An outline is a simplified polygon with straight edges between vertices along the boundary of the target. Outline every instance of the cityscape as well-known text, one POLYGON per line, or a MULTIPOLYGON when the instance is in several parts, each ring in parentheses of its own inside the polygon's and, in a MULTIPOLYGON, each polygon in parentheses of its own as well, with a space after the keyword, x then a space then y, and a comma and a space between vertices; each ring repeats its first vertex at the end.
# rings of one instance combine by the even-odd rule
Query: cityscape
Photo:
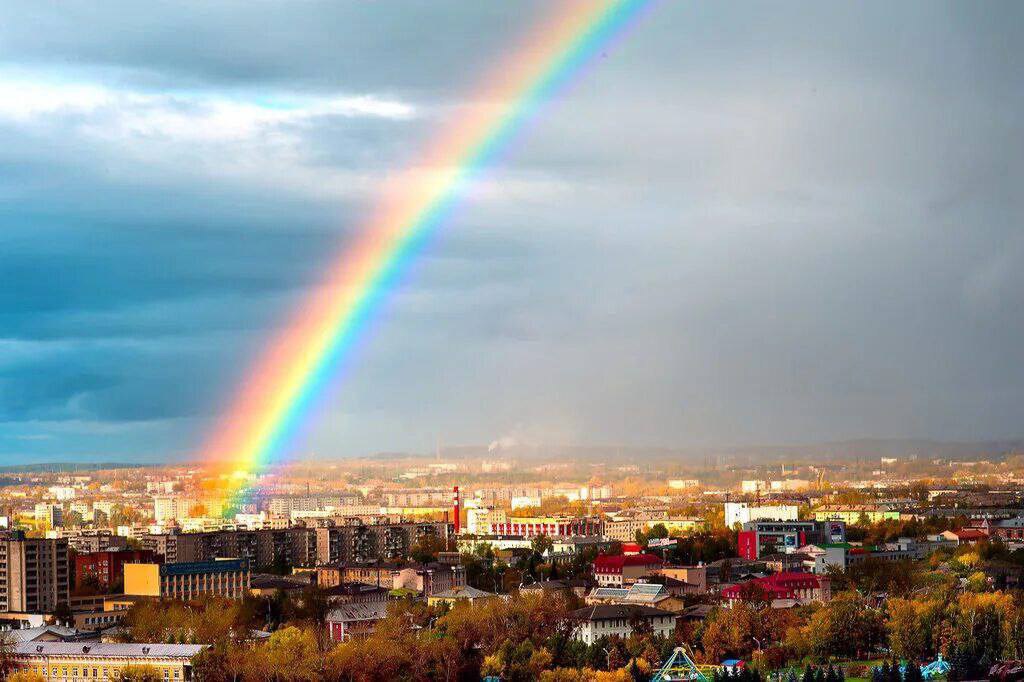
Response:
POLYGON ((0 681, 18 682, 1024 682, 1024 48, 1024 4, 1002 0, 760 4, 698 0, 266 0, 0 1, 0 553, 0 681))
POLYGON ((872 667, 918 664, 927 679, 985 674, 1024 645, 1024 603, 1017 597, 1024 571, 1024 455, 990 455, 977 459, 913 455, 753 464, 736 455, 685 463, 678 455, 627 465, 620 459, 556 459, 515 446, 429 455, 298 463, 252 477, 244 502, 228 495, 232 477, 197 466, 39 466, 0 473, 3 495, 0 614, 7 638, 5 666, 49 679, 546 679, 710 679, 728 674, 803 675, 808 664, 839 678, 874 678, 872 667))

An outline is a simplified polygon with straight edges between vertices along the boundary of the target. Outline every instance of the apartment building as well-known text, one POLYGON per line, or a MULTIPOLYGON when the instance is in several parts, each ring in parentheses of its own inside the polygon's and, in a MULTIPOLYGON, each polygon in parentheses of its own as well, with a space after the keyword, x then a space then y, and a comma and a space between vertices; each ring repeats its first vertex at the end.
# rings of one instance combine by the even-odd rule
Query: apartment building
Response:
POLYGON ((43 503, 35 504, 34 513, 34 519, 48 529, 58 528, 63 525, 63 510, 61 504, 43 503))
POLYGON ((250 574, 248 561, 242 559, 224 560, 170 564, 124 564, 124 595, 180 599, 185 601, 204 596, 215 596, 239 600, 249 592, 250 574))
POLYGON ((52 613, 59 604, 68 602, 69 596, 70 574, 68 544, 66 539, 27 538, 23 531, 7 531, 0 534, 0 612, 52 613))
POLYGON ((478 535, 491 535, 494 524, 501 524, 507 522, 507 514, 505 510, 492 507, 482 507, 478 508, 470 508, 466 510, 466 520, 465 532, 469 534, 478 535))
POLYGON ((199 562, 230 558, 247 559, 255 569, 268 569, 278 567, 306 567, 315 565, 316 555, 316 536, 313 529, 297 527, 282 529, 229 530, 189 533, 174 532, 149 534, 140 536, 143 548, 151 550, 166 563, 199 562))
POLYGON ((380 520, 367 523, 360 519, 345 519, 342 524, 312 529, 315 534, 315 560, 317 565, 336 564, 340 562, 363 563, 381 560, 387 561, 407 558, 411 547, 424 537, 433 536, 447 541, 453 534, 453 525, 447 522, 425 522, 380 520))
POLYGON ((268 498, 257 506, 264 507, 272 516, 291 517, 296 514, 300 515, 304 512, 319 511, 329 511, 362 504, 362 498, 354 495, 345 495, 327 494, 323 495, 278 495, 268 498))
POLYGON ((127 548, 127 538, 113 534, 109 529, 57 529, 47 532, 46 537, 51 538, 65 538, 70 548, 78 552, 85 553, 107 551, 115 551, 127 548))
POLYGON ((635 542, 637 531, 646 531, 649 523, 647 520, 632 516, 625 516, 621 517, 610 518, 605 521, 605 535, 608 539, 623 542, 635 542))

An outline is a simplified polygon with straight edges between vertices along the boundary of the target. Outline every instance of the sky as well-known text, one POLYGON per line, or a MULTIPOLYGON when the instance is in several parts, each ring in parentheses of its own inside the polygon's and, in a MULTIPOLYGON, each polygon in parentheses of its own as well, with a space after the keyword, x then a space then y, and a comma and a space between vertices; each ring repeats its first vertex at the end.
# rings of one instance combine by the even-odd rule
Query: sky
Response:
MULTIPOLYGON (((468 188, 457 209, 405 276, 289 448, 298 456, 339 457, 467 443, 620 444, 673 447, 806 442, 868 437, 968 440, 1024 436, 1024 51, 1019 42, 1024 6, 1015 2, 815 3, 663 2, 543 109, 496 166, 468 188)), ((0 464, 79 460, 176 461, 194 458, 258 354, 360 227, 384 180, 408 166, 444 122, 475 101, 481 77, 550 15, 550 2, 489 3, 416 0, 377 2, 40 2, 7 0, 0 28, 0 464)))

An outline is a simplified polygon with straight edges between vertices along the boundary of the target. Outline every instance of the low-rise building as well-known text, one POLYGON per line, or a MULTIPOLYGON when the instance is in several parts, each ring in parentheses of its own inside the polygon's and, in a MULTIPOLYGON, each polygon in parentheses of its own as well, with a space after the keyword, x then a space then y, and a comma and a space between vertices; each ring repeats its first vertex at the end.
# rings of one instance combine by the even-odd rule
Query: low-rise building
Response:
POLYGON ((658 569, 657 574, 674 579, 689 585, 694 585, 694 593, 702 593, 708 591, 708 567, 704 565, 693 566, 663 565, 658 569))
POLYGON ((673 613, 656 608, 641 605, 603 604, 596 604, 579 609, 571 613, 571 617, 578 623, 573 633, 573 638, 590 646, 603 637, 617 636, 625 638, 632 634, 634 624, 643 621, 647 623, 654 634, 666 638, 671 637, 674 631, 676 618, 673 613))
POLYGON ((386 604, 382 602, 370 602, 368 603, 356 603, 346 604, 335 608, 328 612, 325 619, 326 628, 331 639, 337 642, 344 642, 356 638, 366 637, 373 633, 377 623, 386 616, 386 604))
POLYGON ((798 521, 798 505, 751 505, 746 502, 724 502, 724 523, 730 529, 736 524, 743 525, 753 521, 798 521))
POLYGON ((530 538, 541 535, 553 537, 582 536, 597 536, 604 535, 604 520, 598 517, 513 517, 507 517, 505 522, 492 524, 492 533, 499 535, 510 535, 530 538))
POLYGON ((427 597, 428 605, 432 606, 442 604, 453 605, 460 602, 465 602, 472 603, 489 599, 498 598, 497 594, 478 589, 467 585, 450 589, 435 593, 427 597))
POLYGON ((741 557, 753 560, 762 556, 779 552, 794 551, 798 548, 810 544, 846 542, 845 523, 839 520, 823 521, 808 521, 752 521, 745 524, 738 535, 738 552, 741 557))
POLYGON ((362 583, 352 582, 346 582, 327 588, 323 592, 329 604, 334 605, 364 603, 382 603, 387 601, 390 588, 362 583))
POLYGON ((357 563, 341 563, 334 565, 317 566, 316 571, 316 582, 319 587, 324 589, 334 587, 346 583, 361 583, 391 589, 393 582, 393 573, 407 565, 403 562, 389 562, 357 563))
POLYGON ((659 570, 664 562, 660 557, 652 554, 636 554, 634 555, 599 555, 594 562, 594 577, 599 586, 612 587, 619 587, 628 586, 636 582, 641 578, 652 574, 659 570))
POLYGON ((585 598, 585 603, 589 605, 598 604, 614 604, 650 606, 675 613, 681 611, 684 605, 684 601, 681 595, 673 593, 672 589, 664 584, 644 582, 638 582, 627 588, 603 587, 594 588, 585 598))
POLYGON ((188 600, 203 596, 215 596, 238 600, 248 594, 250 582, 249 563, 243 559, 227 559, 223 560, 169 564, 124 564, 124 589, 126 595, 188 600))
POLYGON ((1011 518, 994 521, 989 524, 989 533, 991 537, 1000 539, 1005 542, 1024 542, 1024 516, 1016 516, 1011 518))
POLYGON ((813 518, 818 521, 842 521, 848 525, 860 524, 864 522, 875 523, 885 520, 900 520, 900 512, 885 505, 823 505, 813 511, 813 518))
POLYGON ((426 597, 466 586, 466 574, 465 567, 461 565, 451 565, 435 563, 410 565, 393 572, 392 577, 392 589, 412 590, 426 597))
POLYGON ((766 577, 727 586, 722 589, 722 596, 731 606, 736 602, 755 598, 766 597, 772 601, 779 600, 795 600, 800 603, 808 603, 812 601, 827 601, 831 598, 830 579, 826 576, 800 572, 789 572, 787 573, 776 573, 766 577))
POLYGON ((196 644, 132 644, 89 642, 23 642, 12 647, 11 658, 18 669, 33 672, 48 680, 106 680, 117 679, 126 668, 147 666, 168 682, 180 682, 192 679, 192 660, 207 646, 196 644))

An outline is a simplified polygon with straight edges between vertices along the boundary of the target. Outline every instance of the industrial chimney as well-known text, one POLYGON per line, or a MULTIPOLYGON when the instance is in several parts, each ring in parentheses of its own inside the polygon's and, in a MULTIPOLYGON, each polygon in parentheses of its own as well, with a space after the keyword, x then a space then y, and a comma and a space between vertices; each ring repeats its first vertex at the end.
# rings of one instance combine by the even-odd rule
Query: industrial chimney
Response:
POLYGON ((461 504, 459 487, 457 484, 453 489, 453 497, 454 529, 455 534, 458 535, 461 529, 461 504))

